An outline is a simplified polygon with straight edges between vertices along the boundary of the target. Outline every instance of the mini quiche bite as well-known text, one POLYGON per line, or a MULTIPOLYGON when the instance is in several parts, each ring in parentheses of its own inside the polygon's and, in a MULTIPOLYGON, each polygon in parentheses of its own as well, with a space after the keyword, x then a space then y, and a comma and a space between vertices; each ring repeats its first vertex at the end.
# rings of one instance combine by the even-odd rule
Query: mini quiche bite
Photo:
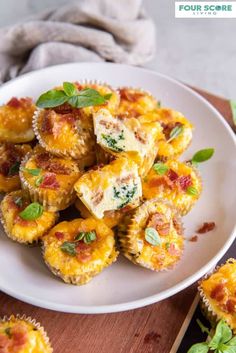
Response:
POLYGON ((166 163, 159 162, 155 163, 147 175, 142 181, 143 195, 144 199, 151 199, 154 197, 164 198, 172 202, 179 211, 182 216, 188 213, 197 201, 202 191, 202 181, 198 171, 191 163, 183 163, 173 159, 165 162, 166 163))
POLYGON ((13 317, 13 315, 8 318, 6 317, 0 320, 0 352, 5 353, 52 353, 53 351, 47 335, 43 327, 33 319, 24 315, 22 317, 18 315, 13 317))
POLYGON ((158 153, 157 158, 160 159, 165 160, 178 157, 187 149, 192 140, 192 136, 193 126, 181 113, 174 110, 165 108, 160 108, 162 109, 157 109, 150 113, 149 112, 149 117, 150 121, 158 121, 161 125, 163 129, 162 136, 160 135, 158 142, 158 153))
POLYGON ((19 145, 15 145, 11 143, 0 143, 0 192, 8 192, 19 189, 20 187, 19 169, 21 161, 27 153, 31 151, 31 147, 27 144, 19 145))
POLYGON ((118 108, 118 115, 122 118, 129 118, 131 117, 136 118, 150 111, 153 111, 157 106, 157 101, 150 93, 140 89, 128 87, 121 87, 118 91, 120 95, 120 104, 118 108))
POLYGON ((22 190, 17 190, 19 191, 14 191, 6 195, 3 199, 0 206, 1 216, 1 221, 3 225, 5 231, 8 237, 17 242, 27 244, 37 243, 48 230, 53 227, 56 222, 58 218, 58 213, 45 211, 43 207, 38 203, 32 203, 26 195, 22 190))
POLYGON ((94 276, 98 274, 106 267, 110 265, 116 260, 118 253, 115 247, 115 240, 113 231, 101 221, 93 218, 89 218, 87 219, 76 219, 70 222, 64 221, 55 226, 43 239, 43 253, 44 259, 48 267, 55 275, 61 277, 64 282, 79 285, 87 284, 94 276))
POLYGON ((138 206, 142 194, 141 181, 138 172, 138 167, 136 163, 130 159, 124 156, 121 156, 107 165, 96 170, 91 170, 87 172, 76 182, 74 187, 78 196, 88 209, 96 218, 100 219, 104 217, 104 211, 111 211, 120 210, 126 207, 133 208, 138 206))
POLYGON ((172 268, 180 259, 183 251, 184 243, 182 224, 178 213, 174 207, 164 200, 158 199, 153 199, 144 202, 143 204, 125 216, 122 223, 118 227, 118 237, 121 251, 125 257, 132 261, 135 264, 155 271, 159 271, 172 268))
POLYGON ((4 142, 21 143, 32 141, 34 138, 34 132, 32 128, 32 120, 34 112, 36 108, 31 98, 20 98, 12 97, 7 104, 0 106, 0 142, 4 142))
POLYGON ((77 180, 82 174, 75 160, 73 160, 56 157, 44 151, 38 152, 27 155, 23 161, 20 168, 20 177, 23 189, 28 192, 32 201, 41 203, 44 207, 46 209, 50 211, 58 211, 66 208, 75 201, 76 195, 74 189, 74 185, 77 180))
POLYGON ((222 320, 226 321, 235 334, 236 334, 236 267, 236 259, 228 259, 225 264, 215 269, 212 274, 206 276, 200 281, 198 289, 199 289, 201 300, 201 306, 202 310, 205 315, 212 323, 214 326, 218 321, 222 320))
POLYGON ((94 121, 94 131, 97 139, 97 143, 106 151, 116 156, 123 152, 136 152, 140 159, 139 164, 140 162, 139 172, 141 176, 146 175, 154 162, 157 152, 158 147, 157 140, 162 128, 158 122, 148 122, 134 118, 119 119, 119 116, 114 116, 106 109, 101 109, 93 115, 94 121))

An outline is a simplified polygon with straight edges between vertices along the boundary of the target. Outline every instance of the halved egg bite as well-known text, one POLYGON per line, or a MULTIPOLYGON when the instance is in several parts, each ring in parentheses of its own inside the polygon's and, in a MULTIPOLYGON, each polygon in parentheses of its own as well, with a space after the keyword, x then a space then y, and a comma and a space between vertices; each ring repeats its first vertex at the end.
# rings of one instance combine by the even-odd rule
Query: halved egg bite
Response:
POLYGON ((43 238, 43 253, 44 259, 48 267, 55 275, 60 277, 67 283, 72 283, 78 285, 86 284, 88 282, 96 275, 100 273, 103 269, 111 264, 116 260, 118 253, 115 247, 115 240, 113 231, 103 222, 92 218, 86 219, 78 219, 68 222, 65 221, 58 224, 43 238))
POLYGON ((19 169, 21 161, 27 153, 31 151, 31 147, 27 144, 21 145, 15 145, 11 143, 0 143, 0 192, 8 192, 19 189, 20 187, 19 169))
POLYGON ((138 172, 138 167, 136 163, 130 159, 123 156, 121 156, 107 165, 96 170, 91 170, 82 175, 79 180, 74 185, 77 195, 93 215, 99 219, 104 218, 104 211, 109 211, 120 210, 126 207, 133 208, 137 206, 142 195, 141 181, 138 172))
POLYGON ((34 112, 36 108, 33 103, 31 98, 20 98, 12 97, 7 104, 0 106, 0 142, 4 142, 21 143, 28 142, 34 139, 34 132, 32 126, 32 120, 34 112))
POLYGON ((47 210, 53 211, 57 211, 65 209, 75 200, 76 194, 74 190, 74 185, 82 173, 77 164, 76 161, 68 159, 56 157, 44 151, 40 152, 36 152, 30 155, 27 155, 20 167, 20 177, 23 189, 28 191, 31 200, 41 203, 47 210))
POLYGON ((236 335, 236 280, 235 282, 236 274, 236 259, 229 259, 225 264, 221 266, 216 268, 210 275, 206 275, 200 283, 198 288, 200 293, 201 299, 201 306, 206 317, 214 324, 221 320, 225 320, 236 335))
POLYGON ((58 218, 58 214, 54 212, 49 212, 44 210, 43 206, 36 202, 32 203, 22 190, 18 190, 10 193, 5 196, 2 201, 0 206, 1 212, 1 221, 3 225, 5 231, 8 237, 17 242, 22 243, 28 244, 37 243, 48 230, 53 227, 56 222, 58 218))
POLYGON ((169 160, 164 163, 160 162, 155 163, 146 177, 142 180, 143 195, 144 199, 151 199, 154 197, 164 198, 172 202, 179 211, 182 216, 189 212, 200 196, 202 189, 202 181, 199 173, 195 167, 189 163, 183 163, 176 160, 169 160))
POLYGON ((172 268, 180 259, 183 251, 184 243, 182 225, 177 210, 166 201, 159 199, 152 199, 145 202, 130 213, 126 215, 122 223, 118 227, 118 237, 121 251, 124 255, 126 257, 134 263, 152 270, 157 271, 172 268))
POLYGON ((43 327, 33 319, 24 315, 21 318, 19 315, 15 316, 11 315, 9 318, 5 317, 2 319, 0 319, 0 351, 3 353, 52 353, 53 350, 50 344, 49 339, 43 327))

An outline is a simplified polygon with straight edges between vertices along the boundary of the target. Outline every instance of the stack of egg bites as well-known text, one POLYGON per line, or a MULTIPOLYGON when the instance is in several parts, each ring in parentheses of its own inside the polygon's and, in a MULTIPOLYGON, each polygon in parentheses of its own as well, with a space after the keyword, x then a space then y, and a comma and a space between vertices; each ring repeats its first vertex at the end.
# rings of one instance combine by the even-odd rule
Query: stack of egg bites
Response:
MULTIPOLYGON (((30 98, 12 98, 7 104, 0 107, 0 191, 6 193, 1 203, 1 220, 7 236, 17 242, 29 245, 42 245, 44 260, 50 270, 66 282, 81 285, 86 283, 117 259, 119 252, 135 264, 156 271, 172 269, 180 259, 184 248, 184 239, 181 217, 189 212, 199 197, 202 189, 202 183, 198 172, 193 164, 180 162, 178 158, 188 147, 192 139, 193 126, 182 114, 171 109, 161 108, 155 98, 149 93, 140 89, 125 87, 115 89, 105 84, 94 82, 71 83, 75 92, 82 93, 88 89, 102 98, 97 102, 78 107, 74 104, 61 101, 52 107, 37 107, 30 98), (72 205, 75 205, 74 220, 65 221, 59 213, 72 205)), ((63 87, 55 88, 63 91, 63 87)))

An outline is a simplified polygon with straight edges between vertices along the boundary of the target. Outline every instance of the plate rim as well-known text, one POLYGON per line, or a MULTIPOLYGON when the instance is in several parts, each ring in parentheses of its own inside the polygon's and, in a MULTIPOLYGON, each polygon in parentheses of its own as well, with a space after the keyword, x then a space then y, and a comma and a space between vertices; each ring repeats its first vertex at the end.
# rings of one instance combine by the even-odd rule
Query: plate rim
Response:
MULTIPOLYGON (((2 286, 0 281, 0 290, 9 295, 17 299, 32 305, 51 310, 68 313, 81 314, 99 314, 119 312, 140 308, 163 300, 181 291, 190 286, 197 281, 216 265, 216 264, 224 255, 232 244, 236 237, 236 222, 227 240, 224 245, 210 261, 193 274, 182 281, 167 289, 159 293, 136 300, 116 304, 83 306, 63 304, 56 304, 52 302, 35 298, 31 296, 23 295, 16 293, 12 290, 6 287, 2 286)), ((62 70, 66 67, 71 66, 92 65, 103 66, 114 66, 129 69, 136 69, 165 79, 175 84, 190 93, 203 103, 208 109, 214 113, 218 120, 220 120, 224 127, 228 132, 232 139, 236 149, 236 138, 232 129, 217 109, 202 96, 191 88, 176 79, 169 76, 147 68, 139 67, 117 63, 97 62, 78 62, 74 63, 68 63, 56 65, 29 72, 15 78, 1 85, 0 90, 20 80, 39 72, 52 70, 57 68, 62 70)))

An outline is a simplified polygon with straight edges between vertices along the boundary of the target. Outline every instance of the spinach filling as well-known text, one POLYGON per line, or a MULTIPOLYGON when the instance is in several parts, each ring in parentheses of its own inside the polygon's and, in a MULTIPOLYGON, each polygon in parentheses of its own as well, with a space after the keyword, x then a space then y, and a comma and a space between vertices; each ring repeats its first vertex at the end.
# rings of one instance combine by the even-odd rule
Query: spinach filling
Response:
POLYGON ((134 185, 123 185, 119 187, 117 187, 113 186, 113 190, 114 198, 119 199, 121 203, 120 204, 117 208, 118 209, 120 209, 124 207, 130 202, 131 202, 133 198, 137 191, 137 184, 132 184, 134 185))
POLYGON ((124 133, 123 129, 119 135, 118 135, 117 139, 116 139, 110 135, 108 135, 102 134, 102 138, 106 141, 108 147, 112 150, 118 152, 120 152, 124 151, 125 146, 120 147, 118 145, 120 141, 125 140, 124 133))

